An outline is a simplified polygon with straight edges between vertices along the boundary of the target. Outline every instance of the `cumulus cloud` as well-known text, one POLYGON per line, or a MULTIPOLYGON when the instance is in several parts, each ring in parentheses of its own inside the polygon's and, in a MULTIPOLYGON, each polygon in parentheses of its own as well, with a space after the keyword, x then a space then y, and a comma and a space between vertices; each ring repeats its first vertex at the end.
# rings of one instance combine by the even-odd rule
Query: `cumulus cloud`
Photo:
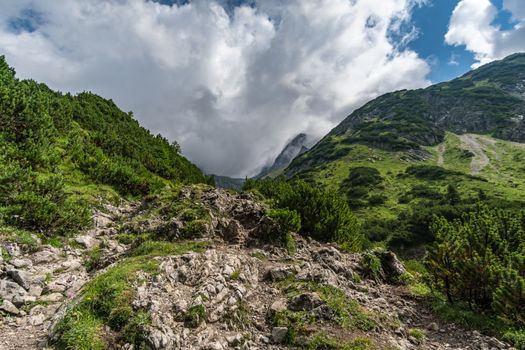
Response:
POLYGON ((445 42, 451 45, 465 45, 466 49, 474 53, 477 62, 472 67, 477 67, 481 65, 506 56, 513 53, 521 51, 525 51, 525 2, 522 0, 504 0, 503 5, 504 9, 511 12, 513 21, 515 21, 512 29, 504 30, 494 22, 498 14, 498 10, 490 0, 461 0, 455 8, 451 17, 448 30, 445 36, 445 42))
POLYGON ((136 118, 148 128, 180 143, 185 154, 207 172, 238 176, 251 175, 276 156, 289 139, 302 131, 320 138, 354 109, 373 97, 395 89, 427 86, 428 64, 403 45, 415 33, 409 22, 412 7, 421 0, 323 0, 301 1, 260 0, 248 6, 225 6, 226 1, 195 0, 171 6, 146 0, 57 0, 51 1, 3 0, 0 16, 0 51, 17 70, 19 76, 36 79, 63 91, 77 92, 90 90, 112 99, 125 110, 133 110, 136 118))

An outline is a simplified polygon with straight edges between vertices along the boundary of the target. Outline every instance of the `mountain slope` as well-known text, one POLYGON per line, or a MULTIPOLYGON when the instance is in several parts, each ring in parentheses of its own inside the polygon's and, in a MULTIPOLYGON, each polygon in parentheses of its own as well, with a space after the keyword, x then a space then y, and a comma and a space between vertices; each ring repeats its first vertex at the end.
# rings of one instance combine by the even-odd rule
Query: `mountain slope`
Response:
POLYGON ((0 169, 0 223, 48 232, 77 230, 89 222, 89 204, 96 196, 109 195, 139 196, 157 191, 165 187, 185 183, 204 182, 208 180, 198 168, 181 155, 177 143, 171 144, 160 135, 154 136, 135 121, 130 113, 122 112, 113 102, 90 93, 82 93, 76 96, 54 92, 44 85, 30 80, 18 80, 13 69, 0 56, 0 169))
MULTIPOLYGON (((377 220, 382 222, 408 216, 413 217, 423 210, 439 203, 447 204, 447 187, 452 184, 464 203, 471 203, 482 197, 501 206, 518 208, 525 200, 525 170, 523 166, 525 133, 525 54, 515 54, 501 61, 493 62, 452 81, 431 86, 425 89, 389 93, 374 100, 354 112, 336 127, 308 152, 296 158, 284 172, 287 177, 299 177, 338 191, 371 226, 377 220)), ((381 229, 369 228, 372 235, 378 235, 377 239, 402 226, 398 222, 381 229)), ((414 227, 400 229, 414 231, 414 227)))
POLYGON ((298 159, 287 169, 286 174, 291 175, 301 170, 313 167, 326 160, 335 159, 344 153, 334 145, 362 144, 389 151, 398 151, 421 150, 423 146, 434 146, 442 142, 447 131, 458 134, 469 133, 489 134, 500 139, 521 142, 525 140, 525 54, 515 54, 501 61, 493 62, 452 81, 431 86, 425 89, 399 91, 383 95, 355 111, 336 127, 308 153, 298 159))

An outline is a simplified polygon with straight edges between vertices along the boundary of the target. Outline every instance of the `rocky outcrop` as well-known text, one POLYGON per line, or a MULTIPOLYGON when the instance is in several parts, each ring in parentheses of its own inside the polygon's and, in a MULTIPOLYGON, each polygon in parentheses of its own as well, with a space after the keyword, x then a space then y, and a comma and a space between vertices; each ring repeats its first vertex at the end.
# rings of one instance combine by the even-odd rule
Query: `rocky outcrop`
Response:
MULTIPOLYGON (((199 235, 199 240, 208 242, 208 250, 177 255, 150 257, 159 265, 155 273, 142 271, 131 285, 133 292, 129 301, 133 309, 144 311, 150 319, 140 330, 143 347, 147 349, 283 349, 291 347, 304 348, 312 338, 318 335, 329 337, 342 344, 359 337, 377 348, 422 349, 507 349, 508 345, 498 340, 448 324, 436 318, 424 304, 410 296, 404 286, 377 282, 359 277, 361 255, 342 251, 335 246, 321 243, 295 235, 297 250, 292 256, 283 248, 267 243, 263 236, 268 224, 264 206, 249 195, 229 193, 221 190, 190 188, 181 192, 181 197, 201 206, 209 216, 208 224, 199 235), (420 329, 425 335, 424 340, 412 337, 413 329, 420 329)), ((0 349, 36 349, 51 345, 56 338, 53 325, 62 318, 68 307, 82 301, 81 289, 86 282, 99 274, 112 268, 134 248, 134 242, 122 243, 116 239, 129 228, 128 222, 142 223, 134 228, 169 227, 176 233, 187 225, 182 216, 152 218, 144 202, 111 209, 101 224, 96 213, 94 228, 83 235, 101 243, 91 250, 77 243, 57 248, 43 244, 36 251, 25 252, 15 244, 2 242, 2 246, 9 246, 10 258, 0 263, 3 272, 0 277, 0 313, 6 317, 0 319, 0 349), (94 249, 99 252, 104 270, 92 263, 94 249)), ((404 267, 393 253, 387 252, 379 254, 386 276, 398 276, 404 273, 404 267)), ((111 348, 132 350, 137 348, 106 326, 103 330, 111 348)))

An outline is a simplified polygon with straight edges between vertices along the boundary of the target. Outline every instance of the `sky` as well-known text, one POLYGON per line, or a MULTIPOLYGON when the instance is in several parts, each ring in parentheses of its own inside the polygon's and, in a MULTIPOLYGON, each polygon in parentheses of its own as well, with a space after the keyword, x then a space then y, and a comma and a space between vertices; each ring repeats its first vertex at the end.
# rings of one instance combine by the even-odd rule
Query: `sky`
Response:
POLYGON ((132 111, 141 124, 152 131, 180 143, 184 155, 208 173, 241 177, 253 175, 276 157, 288 141, 301 132, 320 138, 358 107, 381 94, 400 89, 421 88, 437 82, 449 80, 481 65, 517 52, 525 51, 525 0, 146 0, 0 0, 0 52, 21 78, 30 78, 47 84, 53 89, 73 93, 91 91, 113 100, 125 111, 132 111))

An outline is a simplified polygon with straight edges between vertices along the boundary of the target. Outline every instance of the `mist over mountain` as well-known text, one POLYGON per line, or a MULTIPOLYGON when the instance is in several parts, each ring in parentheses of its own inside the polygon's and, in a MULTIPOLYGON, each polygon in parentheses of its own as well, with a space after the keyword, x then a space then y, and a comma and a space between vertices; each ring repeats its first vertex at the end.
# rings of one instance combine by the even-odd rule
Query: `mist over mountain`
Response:
POLYGON ((303 133, 300 133, 290 141, 286 145, 274 161, 270 166, 265 166, 261 171, 255 178, 261 178, 272 174, 274 177, 278 175, 280 171, 287 167, 296 157, 306 152, 311 146, 314 140, 312 136, 307 135, 303 133))

